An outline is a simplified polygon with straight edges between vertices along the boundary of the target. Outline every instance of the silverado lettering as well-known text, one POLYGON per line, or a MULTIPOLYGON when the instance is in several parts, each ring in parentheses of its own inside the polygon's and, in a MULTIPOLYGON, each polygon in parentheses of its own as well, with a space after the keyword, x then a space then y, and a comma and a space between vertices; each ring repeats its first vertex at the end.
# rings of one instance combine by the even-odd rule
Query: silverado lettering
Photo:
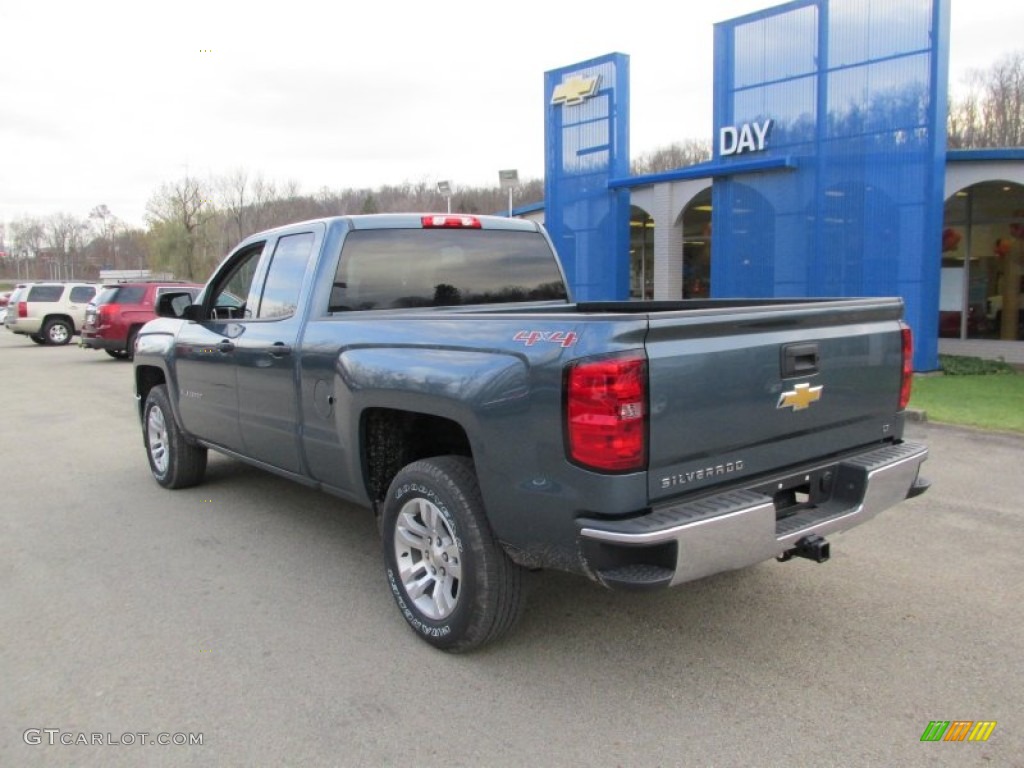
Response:
POLYGON ((743 469, 743 460, 739 460, 714 466, 662 478, 661 483, 662 490, 678 485, 682 485, 714 477, 733 473, 743 469))

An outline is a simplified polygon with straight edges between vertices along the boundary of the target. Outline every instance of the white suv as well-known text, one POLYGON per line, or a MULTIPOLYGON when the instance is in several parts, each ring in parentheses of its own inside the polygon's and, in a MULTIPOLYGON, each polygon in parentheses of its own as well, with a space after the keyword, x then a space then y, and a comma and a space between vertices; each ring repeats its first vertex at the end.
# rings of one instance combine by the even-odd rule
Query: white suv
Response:
POLYGON ((84 324, 87 305, 95 295, 98 286, 87 283, 61 283, 46 282, 34 284, 21 291, 16 301, 9 304, 5 326, 14 333, 28 336, 37 344, 66 345, 84 324))

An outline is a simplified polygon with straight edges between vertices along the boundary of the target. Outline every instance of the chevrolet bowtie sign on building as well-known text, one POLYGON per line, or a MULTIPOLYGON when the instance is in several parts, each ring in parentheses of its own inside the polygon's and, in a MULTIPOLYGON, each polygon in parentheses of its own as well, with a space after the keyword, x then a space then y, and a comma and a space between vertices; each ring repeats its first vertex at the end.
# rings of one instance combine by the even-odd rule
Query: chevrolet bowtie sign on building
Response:
MULTIPOLYGON (((614 52, 545 72, 545 221, 562 261, 577 301, 703 298, 708 299, 902 296, 906 321, 914 330, 914 364, 917 371, 937 368, 945 169, 950 0, 795 0, 715 24, 712 159, 692 166, 632 176, 629 161, 629 57, 614 52)), ((816 393, 810 387, 792 392, 779 408, 813 412, 816 393)))
POLYGON ((560 256, 577 301, 627 297, 630 285, 629 238, 630 199, 628 191, 609 189, 610 179, 629 176, 629 57, 623 54, 613 53, 545 73, 545 224, 560 256))
POLYGON ((565 106, 572 106, 580 104, 597 93, 600 83, 600 76, 588 77, 584 76, 574 75, 555 87, 551 99, 551 105, 561 104, 565 106))

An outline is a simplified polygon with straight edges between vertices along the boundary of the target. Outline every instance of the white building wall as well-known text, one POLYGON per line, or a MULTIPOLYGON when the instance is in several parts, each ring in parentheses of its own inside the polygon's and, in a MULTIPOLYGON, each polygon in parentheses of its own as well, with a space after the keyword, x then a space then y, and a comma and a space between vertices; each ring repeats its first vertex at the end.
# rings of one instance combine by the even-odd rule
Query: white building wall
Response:
POLYGON ((710 179, 699 179, 675 182, 667 182, 633 190, 631 194, 631 203, 645 209, 654 218, 654 299, 659 300, 677 300, 682 298, 683 280, 683 237, 682 212, 695 196, 709 185, 710 179))
POLYGON ((960 190, 977 183, 1001 180, 1024 184, 1024 163, 1017 161, 956 161, 946 163, 944 198, 948 199, 960 190))

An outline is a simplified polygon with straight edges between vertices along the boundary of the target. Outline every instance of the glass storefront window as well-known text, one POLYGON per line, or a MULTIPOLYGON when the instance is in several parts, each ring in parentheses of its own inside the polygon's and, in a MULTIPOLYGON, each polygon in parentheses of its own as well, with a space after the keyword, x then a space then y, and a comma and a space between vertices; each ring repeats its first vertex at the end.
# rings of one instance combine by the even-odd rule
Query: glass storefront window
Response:
POLYGON ((940 301, 940 336, 948 338, 1024 340, 1024 284, 1021 273, 1021 262, 1024 257, 1024 186, 1003 180, 976 184, 959 191, 946 201, 944 215, 940 301))
POLYGON ((685 209, 682 216, 683 234, 683 282, 682 297, 685 299, 710 298, 712 218, 712 203, 711 188, 709 187, 696 195, 685 209))
POLYGON ((636 206, 631 206, 630 231, 630 298, 634 300, 653 299, 654 269, 654 219, 644 210, 636 206))

